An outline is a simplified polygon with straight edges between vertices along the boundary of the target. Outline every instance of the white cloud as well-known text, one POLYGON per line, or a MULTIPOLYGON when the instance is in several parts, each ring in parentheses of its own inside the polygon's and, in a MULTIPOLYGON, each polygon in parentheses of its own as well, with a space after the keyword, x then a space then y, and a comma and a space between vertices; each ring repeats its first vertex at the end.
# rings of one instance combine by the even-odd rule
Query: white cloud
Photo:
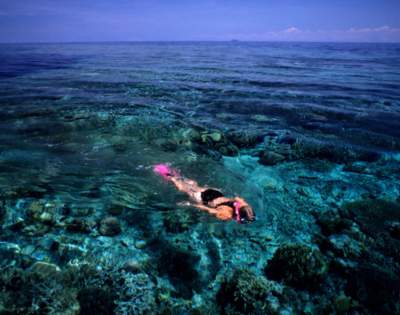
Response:
POLYGON ((286 29, 277 31, 270 31, 259 33, 246 33, 230 34, 230 38, 242 40, 267 41, 322 41, 326 42, 331 41, 358 42, 400 42, 400 28, 396 28, 385 25, 384 26, 360 28, 351 28, 344 30, 305 30, 292 26, 286 29))
POLYGON ((377 32, 388 32, 399 31, 400 29, 394 28, 392 28, 388 26, 380 26, 382 27, 370 28, 351 28, 347 31, 352 32, 360 33, 377 32))
POLYGON ((289 27, 289 28, 283 31, 283 32, 288 33, 293 33, 300 32, 300 29, 299 29, 295 27, 289 27))

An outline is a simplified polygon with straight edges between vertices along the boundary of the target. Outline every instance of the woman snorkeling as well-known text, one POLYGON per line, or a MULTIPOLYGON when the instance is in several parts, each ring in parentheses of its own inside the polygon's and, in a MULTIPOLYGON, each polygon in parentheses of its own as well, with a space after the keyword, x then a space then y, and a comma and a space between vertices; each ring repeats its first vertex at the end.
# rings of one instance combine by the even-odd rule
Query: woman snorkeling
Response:
POLYGON ((234 219, 239 223, 247 223, 255 220, 255 215, 252 209, 245 200, 239 197, 229 198, 225 197, 221 192, 215 189, 202 187, 199 186, 196 181, 180 176, 176 170, 171 169, 168 165, 162 164, 154 165, 154 172, 160 175, 174 184, 177 188, 179 190, 186 193, 194 203, 190 204, 199 209, 206 211, 222 220, 230 220, 234 219))

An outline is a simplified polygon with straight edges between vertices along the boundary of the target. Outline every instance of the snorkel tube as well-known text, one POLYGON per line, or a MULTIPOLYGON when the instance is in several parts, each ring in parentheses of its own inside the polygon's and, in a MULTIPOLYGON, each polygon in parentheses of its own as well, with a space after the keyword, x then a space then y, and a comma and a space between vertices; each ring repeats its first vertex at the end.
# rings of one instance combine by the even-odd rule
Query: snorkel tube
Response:
POLYGON ((234 203, 235 211, 236 221, 239 223, 243 222, 241 221, 240 212, 241 203, 239 201, 235 201, 234 203))

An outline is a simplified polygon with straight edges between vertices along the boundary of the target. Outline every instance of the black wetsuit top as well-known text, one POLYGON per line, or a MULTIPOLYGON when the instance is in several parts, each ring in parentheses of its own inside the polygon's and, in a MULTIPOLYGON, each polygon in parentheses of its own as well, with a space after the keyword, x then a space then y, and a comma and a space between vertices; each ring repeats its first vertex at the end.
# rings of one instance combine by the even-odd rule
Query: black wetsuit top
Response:
MULTIPOLYGON (((209 203, 210 202, 220 197, 224 197, 224 196, 220 191, 213 189, 207 189, 201 193, 201 197, 204 205, 208 205, 209 203)), ((217 205, 216 207, 222 206, 223 205, 231 207, 234 211, 235 210, 234 201, 226 201, 217 205)))
POLYGON ((206 189, 205 191, 201 192, 201 198, 203 202, 204 205, 208 205, 209 202, 215 199, 220 197, 224 197, 224 196, 220 191, 213 189, 206 189))

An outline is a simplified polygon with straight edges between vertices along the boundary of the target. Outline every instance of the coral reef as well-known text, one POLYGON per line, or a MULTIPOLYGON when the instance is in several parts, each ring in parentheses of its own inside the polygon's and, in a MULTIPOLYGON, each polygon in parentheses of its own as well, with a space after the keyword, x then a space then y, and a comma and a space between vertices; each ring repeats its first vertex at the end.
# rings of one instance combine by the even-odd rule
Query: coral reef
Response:
POLYGON ((155 313, 156 311, 155 286, 150 279, 149 276, 143 273, 133 274, 125 272, 121 272, 121 281, 119 290, 117 290, 117 299, 115 313, 119 315, 131 314, 134 315, 141 315, 155 313))
POLYGON ((273 294, 273 284, 262 276, 259 276, 248 270, 236 270, 230 279, 223 281, 217 295, 217 303, 221 306, 223 314, 277 314, 277 313, 270 304, 268 300, 268 296, 273 294))
POLYGON ((363 199, 346 203, 339 210, 333 210, 317 215, 317 221, 324 233, 324 237, 319 238, 320 249, 331 259, 333 270, 344 283, 345 294, 352 300, 350 309, 364 308, 381 314, 394 314, 398 313, 397 297, 400 293, 399 258, 399 242, 392 234, 387 222, 393 222, 399 220, 399 205, 394 201, 379 199, 363 199))
POLYGON ((76 299, 76 289, 69 283, 63 281, 63 275, 58 267, 43 263, 39 268, 38 263, 27 270, 15 267, 6 267, 1 270, 0 285, 2 289, 0 296, 0 310, 5 314, 35 314, 39 313, 54 314, 79 314, 80 308, 79 304, 76 299))
MULTIPOLYGON (((215 167, 215 180, 251 195, 258 194, 264 206, 257 206, 258 221, 250 225, 222 224, 192 208, 176 206, 182 199, 181 195, 171 193, 170 187, 161 183, 158 189, 171 198, 166 200, 140 193, 141 185, 135 186, 135 193, 117 193, 119 203, 75 204, 71 202, 61 202, 50 196, 41 195, 39 199, 11 194, 3 195, 1 206, 1 237, 0 248, 2 275, 0 279, 0 311, 5 314, 35 314, 39 313, 86 314, 295 314, 303 312, 307 314, 381 313, 394 314, 398 313, 399 275, 398 200, 387 198, 370 199, 371 192, 396 192, 397 186, 387 178, 381 184, 393 189, 384 189, 369 180, 359 182, 359 186, 347 192, 344 188, 355 184, 354 178, 380 176, 383 163, 362 162, 365 167, 357 170, 323 161, 296 160, 294 156, 278 150, 285 160, 273 165, 263 166, 258 160, 261 150, 242 144, 242 148, 252 155, 223 159, 224 167, 223 176, 219 177, 220 165, 208 157, 196 161, 195 165, 215 167), (241 175, 248 179, 243 184, 247 191, 237 184, 241 175)), ((200 131, 196 139, 210 151, 214 142, 224 141, 226 136, 200 131)), ((196 167, 189 163, 187 171, 196 172, 196 167)), ((85 198, 92 198, 95 192, 89 189, 85 198)))
POLYGON ((328 270, 328 265, 325 259, 318 250, 314 250, 307 246, 299 244, 290 244, 279 247, 265 269, 265 271, 268 277, 275 280, 284 280, 287 284, 302 288, 311 288, 319 285, 328 270))

